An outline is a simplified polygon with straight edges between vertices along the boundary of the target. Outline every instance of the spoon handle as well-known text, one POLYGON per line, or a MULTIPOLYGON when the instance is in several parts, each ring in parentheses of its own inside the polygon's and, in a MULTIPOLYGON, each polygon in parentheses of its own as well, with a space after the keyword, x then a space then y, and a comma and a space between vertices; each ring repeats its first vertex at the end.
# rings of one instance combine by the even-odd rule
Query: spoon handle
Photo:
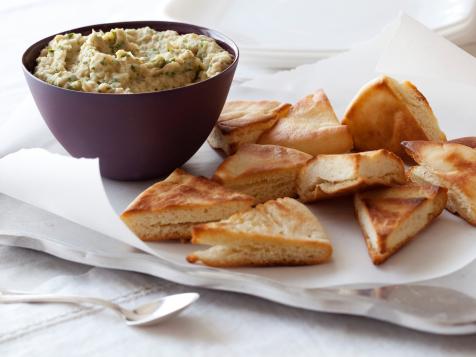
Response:
POLYGON ((88 304, 99 305, 113 310, 123 317, 127 317, 133 313, 128 310, 124 309, 118 305, 106 300, 92 297, 74 296, 62 296, 43 294, 8 294, 2 293, 0 296, 0 303, 64 303, 80 305, 83 304, 88 304))

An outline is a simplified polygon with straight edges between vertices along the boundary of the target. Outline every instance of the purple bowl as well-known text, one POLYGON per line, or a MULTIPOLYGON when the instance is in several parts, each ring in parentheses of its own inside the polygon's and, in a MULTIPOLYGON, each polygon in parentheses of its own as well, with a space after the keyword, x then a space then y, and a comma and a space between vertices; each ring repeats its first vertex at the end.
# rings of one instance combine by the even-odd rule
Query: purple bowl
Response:
POLYGON ((23 69, 29 87, 40 113, 53 134, 66 150, 74 157, 99 158, 101 174, 106 177, 121 180, 141 180, 163 176, 185 163, 203 144, 218 118, 226 100, 238 62, 239 50, 232 40, 216 31, 193 25, 181 23, 160 21, 135 21, 93 25, 66 31, 89 34, 93 28, 97 30, 109 30, 116 27, 133 28, 148 26, 156 30, 174 30, 181 34, 188 33, 202 34, 213 38, 225 49, 235 56, 233 63, 223 72, 209 79, 188 86, 157 92, 129 94, 110 94, 81 92, 54 86, 35 77, 32 73, 36 65, 36 59, 41 51, 55 35, 38 41, 26 50, 22 57, 23 69))

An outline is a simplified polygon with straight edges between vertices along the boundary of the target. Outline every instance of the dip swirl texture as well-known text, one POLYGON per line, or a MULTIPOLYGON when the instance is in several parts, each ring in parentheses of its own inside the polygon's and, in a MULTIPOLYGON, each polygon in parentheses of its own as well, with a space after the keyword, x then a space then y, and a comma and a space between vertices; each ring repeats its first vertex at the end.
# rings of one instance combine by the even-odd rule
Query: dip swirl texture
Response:
POLYGON ((91 34, 84 36, 78 33, 70 33, 56 36, 40 53, 34 75, 40 79, 56 86, 79 91, 107 93, 135 93, 159 91, 184 86, 210 78, 224 71, 233 61, 233 56, 217 44, 213 38, 192 33, 182 35, 170 30, 159 32, 147 27, 136 29, 126 29, 118 28, 105 32, 93 30, 91 34))

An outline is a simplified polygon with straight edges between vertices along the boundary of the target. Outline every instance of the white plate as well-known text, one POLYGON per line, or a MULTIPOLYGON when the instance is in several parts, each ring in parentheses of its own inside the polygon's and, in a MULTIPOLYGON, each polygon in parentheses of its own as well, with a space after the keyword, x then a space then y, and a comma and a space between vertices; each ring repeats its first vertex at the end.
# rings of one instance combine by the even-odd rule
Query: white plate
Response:
MULTIPOLYGON (((147 183, 131 184, 104 182, 106 192, 100 179, 97 160, 74 160, 67 157, 48 154, 41 150, 29 150, 6 156, 0 160, 0 186, 2 192, 49 211, 36 210, 37 216, 16 206, 1 201, 4 196, 0 195, 0 243, 37 249, 74 261, 113 268, 140 271, 185 284, 246 293, 291 305, 322 311, 348 313, 375 317, 407 326, 440 333, 461 333, 475 330, 475 321, 466 305, 455 300, 445 300, 443 305, 434 303, 444 295, 417 295, 424 306, 414 305, 409 295, 399 296, 384 308, 379 303, 394 294, 386 288, 370 291, 370 296, 335 287, 352 284, 399 284, 422 281, 454 272, 473 261, 476 253, 476 231, 456 217, 446 212, 416 240, 382 267, 376 268, 370 263, 363 239, 353 216, 351 201, 331 202, 313 205, 333 241, 336 254, 329 264, 312 267, 217 269, 185 263, 184 256, 197 247, 170 243, 158 243, 146 245, 121 224, 110 204, 120 211, 147 183), (459 309, 457 330, 450 329, 446 318, 455 304, 459 309), (425 310, 432 326, 414 323, 418 314, 425 310), (137 247, 157 256, 139 253, 130 247, 137 247), (470 319, 462 332, 461 309, 465 320, 470 319), (423 269, 427 271, 424 275, 414 276, 423 269), (403 313, 396 305, 405 305, 403 313), (468 245, 460 245, 462 238, 468 245)), ((325 88, 337 112, 341 113, 363 83, 376 76, 376 65, 388 73, 403 73, 423 91, 432 105, 449 137, 463 136, 476 131, 474 116, 476 109, 476 61, 458 48, 436 36, 409 18, 401 17, 375 40, 340 56, 308 66, 260 78, 233 89, 232 98, 269 98, 292 101, 311 92, 319 85, 325 88), (426 74, 424 79, 415 74, 426 74)), ((184 167, 194 174, 210 175, 222 159, 205 144, 204 148, 184 167)), ((26 110, 23 122, 17 117, 12 122, 25 129, 26 146, 32 144, 30 119, 35 117, 37 111, 31 106, 26 110)), ((457 287, 474 286, 474 271, 467 273, 467 283, 460 280, 457 287)), ((11 131, 12 138, 20 131, 11 131)))
MULTIPOLYGON (((328 289, 291 288, 272 280, 260 278, 250 279, 246 275, 222 273, 218 270, 207 269, 195 270, 190 268, 171 265, 150 255, 132 251, 126 246, 98 234, 99 239, 105 248, 86 252, 75 246, 75 240, 80 239, 80 235, 73 235, 65 239, 56 239, 51 236, 35 237, 10 236, 1 234, 1 244, 37 250, 71 261, 100 267, 139 272, 187 285, 248 294, 286 305, 316 311, 362 316, 392 323, 409 328, 432 333, 448 335, 476 334, 476 323, 471 320, 475 304, 472 294, 461 292, 460 287, 469 282, 466 276, 475 274, 476 264, 473 264, 462 271, 443 279, 426 282, 422 285, 402 285, 359 289, 351 287, 343 287, 328 289), (452 285, 458 286, 457 290, 445 288, 452 285)), ((79 228, 72 228, 73 232, 79 228)))
POLYGON ((290 0, 218 0, 169 0, 163 11, 165 16, 180 21, 189 22, 216 29, 227 34, 237 42, 242 52, 242 61, 272 67, 292 67, 330 56, 349 49, 355 44, 369 39, 402 11, 410 15, 432 29, 460 45, 473 41, 476 33, 476 23, 474 18, 475 0, 414 0, 392 1, 367 0, 353 1, 344 0, 322 1, 290 0))

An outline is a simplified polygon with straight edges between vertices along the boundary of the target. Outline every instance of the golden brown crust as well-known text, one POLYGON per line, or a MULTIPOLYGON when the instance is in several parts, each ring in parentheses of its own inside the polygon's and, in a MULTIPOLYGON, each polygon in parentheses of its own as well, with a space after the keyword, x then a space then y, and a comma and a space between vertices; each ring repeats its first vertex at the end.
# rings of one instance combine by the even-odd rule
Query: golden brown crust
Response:
MULTIPOLYGON (((418 98, 418 101, 430 111, 433 113, 432 109, 427 99, 426 98, 418 89, 412 82, 406 80, 402 82, 402 85, 406 87, 408 90, 412 91, 414 95, 418 98)), ((441 140, 446 140, 446 137, 442 137, 441 140)))
POLYGON ((473 192, 476 185, 476 181, 471 176, 471 174, 466 175, 462 175, 459 173, 449 174, 436 174, 426 167, 422 166, 412 166, 407 172, 408 178, 412 181, 418 183, 432 183, 448 189, 448 201, 446 207, 447 210, 452 213, 459 216, 471 225, 476 226, 476 201, 474 197, 468 196, 473 192), (455 182, 459 182, 459 184, 455 184, 455 182), (467 207, 463 207, 466 203, 467 207))
MULTIPOLYGON (((362 230, 368 249, 369 255, 371 258, 374 265, 380 265, 389 259, 393 255, 404 247, 419 235, 414 235, 401 242, 392 249, 383 254, 378 253, 373 250, 369 241, 369 238, 366 233, 362 230)), ((421 230, 422 232, 440 213, 441 215, 442 210, 440 210, 431 217, 428 217, 428 220, 424 226, 421 230)))
POLYGON ((190 226, 190 231, 187 233, 177 234, 179 233, 170 233, 164 234, 164 233, 153 235, 142 235, 138 237, 143 241, 156 241, 154 242, 161 241, 179 241, 182 243, 189 243, 191 239, 191 228, 190 226))
MULTIPOLYGON (((336 116, 331 104, 323 90, 319 90, 303 98, 295 104, 291 106, 286 116, 286 119, 294 120, 299 118, 307 120, 316 120, 321 125, 340 125, 340 123, 336 116)), ((267 132, 267 135, 274 131, 274 128, 267 132)))
POLYGON ((275 101, 231 101, 226 103, 222 113, 207 140, 210 146, 216 149, 221 149, 227 154, 233 154, 241 144, 248 143, 255 143, 263 132, 271 127, 282 117, 287 114, 291 105, 287 103, 282 103, 275 101))
MULTIPOLYGON (((369 152, 351 153, 332 155, 319 155, 307 162, 301 169, 299 173, 297 182, 299 198, 301 202, 309 202, 343 196, 354 193, 369 187, 388 186, 404 184, 407 180, 405 173, 403 161, 398 156, 391 152, 383 149, 369 152), (314 187, 309 187, 305 180, 306 176, 310 175, 312 166, 317 165, 319 160, 330 157, 335 157, 339 155, 347 157, 351 160, 346 164, 355 166, 355 171, 359 172, 362 162, 369 155, 373 155, 381 160, 390 160, 398 165, 398 171, 385 176, 370 177, 358 176, 352 179, 343 181, 327 182, 334 185, 329 193, 324 190, 318 185, 325 183, 324 181, 318 181, 314 187)), ((379 165, 381 161, 378 162, 373 165, 379 165)))
POLYGON ((263 173, 268 173, 291 170, 304 165, 312 156, 303 152, 289 148, 272 145, 243 144, 235 154, 230 156, 223 161, 216 170, 212 179, 223 184, 230 181, 263 173))
POLYGON ((473 149, 476 148, 476 137, 460 137, 462 138, 453 139, 447 142, 451 143, 455 143, 460 144, 473 148, 473 149))
MULTIPOLYGON (((368 252, 373 264, 377 266, 382 264, 388 260, 393 254, 400 250, 418 236, 416 235, 408 238, 407 240, 403 241, 394 248, 391 252, 389 251, 383 254, 378 253, 374 251, 369 240, 369 238, 367 234, 362 230, 366 243, 368 250, 368 252)), ((425 226, 423 229, 431 223, 431 221, 429 221, 425 226)))
MULTIPOLYGON (((305 238, 292 237, 292 241, 288 239, 282 234, 272 233, 268 234, 246 231, 230 231, 230 226, 221 221, 220 221, 194 225, 192 228, 192 238, 191 243, 196 244, 209 244, 209 236, 212 235, 220 239, 226 236, 226 240, 230 242, 240 239, 246 236, 247 239, 251 239, 272 244, 276 244, 276 240, 278 239, 285 244, 290 242, 311 248, 316 246, 329 245, 328 241, 313 240, 305 238), (206 235, 206 239, 202 238, 206 235)), ((310 222, 302 217, 291 223, 297 226, 308 223, 310 222)), ((297 215, 291 210, 287 209, 283 212, 294 221, 297 215)), ((243 213, 241 212, 234 215, 235 217, 243 213)), ((269 224, 271 219, 266 223, 269 224)))
MULTIPOLYGON (((286 262, 258 262, 260 263, 249 261, 245 262, 243 261, 231 263, 226 259, 208 259, 200 258, 197 254, 197 252, 191 253, 187 255, 186 260, 191 263, 196 263, 200 262, 206 265, 214 267, 232 268, 233 267, 255 267, 278 266, 293 266, 314 265, 326 262, 331 258, 333 250, 331 243, 320 241, 311 242, 307 241, 294 242, 308 249, 319 250, 322 254, 318 257, 312 259, 305 257, 293 260, 286 260, 286 262)), ((266 240, 269 245, 271 246, 276 244, 275 239, 270 240, 269 237, 258 235, 247 235, 247 238, 262 241, 266 240)), ((214 234, 221 235, 226 235, 230 237, 234 236, 228 232, 229 231, 216 229, 214 234)), ((200 239, 192 239, 192 244, 200 244, 200 239)), ((236 238, 242 238, 242 234, 236 236, 236 238)), ((285 246, 289 246, 286 243, 285 246)))
POLYGON ((405 185, 391 188, 378 189, 364 192, 357 193, 354 197, 355 212, 368 249, 369 255, 375 265, 380 265, 415 238, 417 234, 407 237, 392 247, 388 246, 387 238, 398 228, 408 223, 410 218, 414 213, 418 209, 430 201, 434 202, 434 207, 430 215, 425 217, 426 221, 424 226, 418 230, 418 234, 439 215, 443 210, 447 200, 447 189, 429 184, 422 184, 410 183, 405 185), (364 224, 359 217, 359 209, 365 210, 376 233, 376 243, 381 251, 377 251, 366 229, 364 224), (360 202, 362 206, 360 208, 357 202, 360 202))
POLYGON ((420 165, 426 166, 436 171, 450 173, 456 171, 458 172, 469 171, 473 174, 476 173, 476 150, 464 145, 456 143, 440 143, 428 141, 403 141, 401 144, 409 155, 420 165))
POLYGON ((399 178, 401 177, 397 175, 385 178, 372 179, 360 178, 352 181, 350 185, 339 190, 334 191, 330 193, 325 192, 317 188, 315 192, 315 196, 311 199, 307 199, 300 197, 301 202, 313 202, 317 200, 326 200, 338 197, 346 196, 371 187, 383 187, 403 184, 405 181, 399 178))
POLYGON ((386 250, 386 242, 385 238, 404 220, 408 218, 414 210, 424 202, 425 198, 420 197, 412 198, 370 198, 360 197, 366 207, 374 227, 378 235, 381 244, 386 250))
MULTIPOLYGON (((294 237, 294 241, 300 241, 299 237, 309 234, 308 228, 312 226, 316 228, 316 232, 322 231, 322 227, 315 216, 310 212, 308 208, 301 203, 291 198, 280 198, 275 200, 271 200, 246 211, 236 213, 228 218, 218 222, 214 222, 198 225, 193 227, 192 232, 198 234, 201 232, 220 231, 222 229, 231 230, 235 232, 243 227, 242 222, 250 223, 255 222, 260 222, 254 229, 253 234, 271 238, 272 240, 276 236, 284 237, 286 232, 294 237), (276 220, 280 218, 283 220, 276 220)), ((192 242, 197 243, 201 243, 199 239, 194 234, 192 242)), ((246 228, 241 232, 246 234, 250 230, 246 228)), ((305 241, 309 241, 306 237, 305 241)))
MULTIPOLYGON (((439 143, 428 141, 406 141, 401 143, 410 156, 421 166, 428 172, 424 174, 432 177, 421 177, 420 179, 425 181, 429 179, 448 189, 450 198, 448 202, 447 209, 453 213, 457 213, 470 224, 476 225, 476 150, 468 146, 457 143, 439 143)), ((416 170, 411 169, 408 174, 413 177, 412 173, 416 170)))
POLYGON ((385 238, 392 232, 416 210, 424 202, 429 199, 434 199, 437 195, 446 190, 440 187, 428 184, 424 185, 414 183, 410 183, 393 189, 379 189, 358 193, 356 194, 366 209, 371 220, 373 226, 379 237, 379 242, 385 251, 386 243, 385 238))
POLYGON ((190 254, 186 256, 186 260, 190 263, 195 263, 199 261, 199 258, 193 253, 190 254))
MULTIPOLYGON (((395 153, 404 159, 408 159, 399 142, 406 140, 426 140, 430 139, 410 110, 401 95, 393 88, 392 79, 383 76, 363 87, 351 103, 344 116, 342 123, 348 126, 353 136, 355 150, 362 151, 384 148, 395 153)), ((420 106, 424 108, 433 117, 431 109, 425 97, 409 82, 404 82, 402 85, 412 92, 418 99, 420 106)), ((437 128, 440 133, 441 140, 445 140, 444 134, 437 128)))
POLYGON ((296 130, 293 123, 289 123, 287 117, 280 120, 271 130, 264 133, 257 142, 260 144, 266 144, 279 145, 291 148, 305 152, 313 156, 320 154, 336 154, 349 152, 353 147, 353 140, 349 128, 345 125, 327 126, 323 126, 319 128, 309 128, 303 127, 296 130))
POLYGON ((332 246, 326 237, 320 224, 316 218, 306 207, 295 200, 287 198, 267 202, 245 212, 241 212, 219 222, 197 225, 192 228, 192 243, 213 245, 239 251, 245 247, 267 247, 269 259, 262 259, 258 262, 245 258, 231 262, 226 256, 207 258, 197 252, 191 254, 187 257, 188 261, 193 263, 199 261, 208 265, 220 267, 247 266, 298 265, 316 264, 328 260, 332 253, 332 246), (292 249, 297 247, 301 249, 318 251, 319 255, 312 257, 304 257, 286 258, 282 261, 278 261, 273 255, 273 249, 292 249))
POLYGON ((353 143, 349 129, 345 126, 341 125, 324 91, 319 90, 314 93, 303 98, 294 105, 286 116, 281 119, 270 129, 264 132, 259 139, 257 143, 264 144, 269 144, 285 146, 305 152, 314 156, 318 154, 327 154, 348 152, 352 149, 353 143))
POLYGON ((210 267, 223 268, 251 267, 259 267, 288 266, 298 266, 315 265, 320 264, 329 260, 332 254, 332 247, 326 245, 322 245, 319 249, 325 251, 325 255, 318 259, 299 260, 291 261, 287 261, 286 264, 269 262, 261 263, 246 262, 245 264, 241 263, 235 263, 233 264, 225 260, 214 260, 201 259, 194 253, 189 254, 185 259, 190 263, 198 263, 200 262, 210 267))
POLYGON ((135 198, 122 214, 123 218, 137 213, 146 212, 161 212, 179 207, 204 207, 231 201, 240 202, 255 202, 253 197, 227 189, 221 185, 204 177, 199 177, 191 175, 180 169, 176 169, 171 175, 164 180, 152 185, 135 198))
POLYGON ((222 112, 217 121, 217 126, 224 134, 228 134, 234 131, 254 125, 281 117, 287 113, 291 105, 287 103, 282 103, 277 101, 267 100, 262 100, 260 101, 230 101, 226 103, 222 112))

